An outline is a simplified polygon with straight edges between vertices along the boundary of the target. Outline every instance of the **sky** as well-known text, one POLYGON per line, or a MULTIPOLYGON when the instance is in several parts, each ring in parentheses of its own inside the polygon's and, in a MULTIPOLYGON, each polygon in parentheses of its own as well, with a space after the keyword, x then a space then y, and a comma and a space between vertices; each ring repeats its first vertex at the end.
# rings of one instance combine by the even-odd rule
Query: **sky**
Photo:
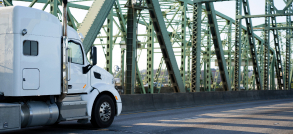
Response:
MULTIPOLYGON (((224 2, 214 2, 215 11, 216 10, 234 19, 235 19, 235 1, 226 1, 224 2)), ((265 0, 249 0, 250 8, 251 15, 257 15, 264 14, 265 10, 265 0)), ((121 66, 120 61, 121 63, 120 56, 121 56, 120 51, 120 47, 117 45, 115 45, 113 51, 113 67, 116 65, 121 66)), ((143 52, 138 51, 137 53, 141 55, 138 63, 139 65, 139 70, 146 69, 147 65, 146 58, 146 50, 141 51, 143 52)), ((104 54, 103 50, 101 46, 97 46, 98 48, 98 66, 103 67, 105 67, 106 60, 104 54)), ((82 21, 85 16, 87 12, 87 11, 79 9, 71 9, 71 11, 79 22, 83 22, 82 21)), ((154 69, 158 68, 160 60, 162 56, 160 53, 155 53, 154 56, 154 69)), ((279 10, 284 8, 285 4, 283 0, 274 0, 276 8, 279 10)), ((252 20, 252 24, 255 25, 263 24, 264 22, 264 18, 253 18, 252 20)), ((28 6, 31 3, 25 2, 14 1, 14 5, 28 6)), ((144 30, 147 29, 143 26, 139 26, 138 28, 140 33, 145 33, 144 30)), ((277 22, 285 22, 285 17, 277 17, 277 22)), ((33 7, 35 8, 42 9, 43 5, 44 4, 38 4, 38 3, 33 7)), ((81 4, 90 6, 92 2, 84 2, 81 4)), ((180 57, 181 56, 176 56, 177 63, 180 64, 180 57)), ((100 44, 101 42, 96 40, 95 44, 100 44)), ((49 8, 47 7, 45 11, 49 12, 49 8)), ((245 25, 245 21, 243 19, 242 25, 245 25)), ((118 30, 114 30, 114 34, 116 34, 118 30)), ((180 49, 174 49, 174 51, 180 51, 180 49)), ((159 47, 159 45, 155 45, 155 47, 159 47)), ((234 32, 232 35, 234 39, 234 32)), ((212 69, 214 66, 214 64, 212 64, 212 69)), ((259 35, 260 33, 261 32, 256 33, 259 35)), ((158 50, 155 52, 159 52, 158 50)), ((180 54, 176 53, 176 55, 180 54)), ((191 15, 188 16, 192 16, 192 13, 191 15)), ((143 40, 145 39, 140 39, 143 40)))

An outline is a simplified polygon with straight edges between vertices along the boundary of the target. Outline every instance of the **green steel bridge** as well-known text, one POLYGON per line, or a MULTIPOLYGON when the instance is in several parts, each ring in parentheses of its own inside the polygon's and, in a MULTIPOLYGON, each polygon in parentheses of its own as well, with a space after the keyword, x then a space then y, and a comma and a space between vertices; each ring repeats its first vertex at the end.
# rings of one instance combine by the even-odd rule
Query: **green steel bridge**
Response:
MULTIPOLYGON (((119 73, 121 84, 125 90, 124 94, 134 94, 138 86, 141 94, 151 93, 157 93, 154 89, 154 83, 160 83, 163 79, 158 76, 167 68, 169 77, 169 86, 172 87, 174 92, 188 92, 215 91, 216 80, 221 76, 221 83, 219 86, 225 91, 254 90, 291 90, 291 84, 292 71, 291 62, 291 44, 292 32, 291 15, 293 15, 292 0, 278 0, 286 5, 283 9, 279 10, 274 6, 274 0, 266 0, 263 4, 265 7, 265 14, 251 15, 250 11, 249 2, 255 2, 251 0, 158 0, 69 0, 67 11, 68 25, 72 27, 84 36, 83 43, 85 51, 88 52, 93 45, 102 46, 100 52, 104 53, 106 60, 105 66, 106 70, 112 73, 113 65, 113 59, 121 58, 121 70, 119 73), (224 2, 231 1, 236 5, 235 20, 217 11, 214 6, 214 2, 224 2), (138 65, 138 61, 147 63, 147 67, 146 79, 142 79, 138 65), (265 18, 264 24, 260 25, 253 25, 251 18, 265 18), (121 57, 115 56, 113 52, 114 46, 121 46, 121 57), (218 69, 215 75, 212 74, 212 62, 216 63, 218 69), (277 22, 275 18, 279 16, 286 17, 286 22, 277 22), (146 61, 140 58, 142 51, 146 51, 146 61), (154 59, 159 59, 159 66, 154 66, 154 59), (253 75, 249 76, 249 67, 253 69, 253 75), (83 12, 85 13, 82 21, 78 20, 83 12), (85 11, 80 13, 73 13, 74 10, 85 11), (258 36, 254 31, 261 32, 261 36, 258 36), (203 77, 201 73, 202 67, 204 70, 203 77), (144 88, 147 82, 148 89, 144 88), (242 20, 245 20, 245 24, 242 24, 242 20)), ((3 0, 4 6, 12 6, 19 1, 28 3, 30 7, 35 8, 37 7, 49 12, 57 17, 62 21, 61 0, 3 0)), ((161 88, 161 84, 157 84, 157 88, 161 88)))

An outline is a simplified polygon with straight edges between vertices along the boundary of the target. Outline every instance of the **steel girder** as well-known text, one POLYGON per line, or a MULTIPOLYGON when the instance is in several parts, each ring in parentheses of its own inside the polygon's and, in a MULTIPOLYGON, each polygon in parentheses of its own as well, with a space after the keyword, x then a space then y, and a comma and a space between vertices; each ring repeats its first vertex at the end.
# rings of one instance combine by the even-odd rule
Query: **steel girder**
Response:
POLYGON ((161 49, 168 71, 175 92, 179 92, 183 93, 186 92, 185 89, 182 79, 180 76, 180 74, 177 63, 176 62, 175 57, 170 40, 165 24, 163 18, 159 3, 157 0, 146 0, 147 5, 149 9, 150 16, 152 20, 154 28, 154 29, 156 32, 157 38, 160 45, 161 49))
MULTIPOLYGON (((242 52, 241 47, 241 36, 242 32, 241 28, 242 24, 241 19, 236 19, 235 24, 235 44, 234 63, 234 89, 235 91, 240 90, 240 88, 241 68, 240 70, 242 60, 241 55, 242 52)), ((242 14, 242 0, 237 0, 236 3, 236 16, 242 14)))
POLYGON ((154 66, 154 58, 153 60, 154 56, 154 29, 152 23, 153 22, 150 22, 148 27, 147 28, 148 37, 147 40, 148 44, 147 42, 147 71, 146 83, 148 83, 148 92, 153 93, 154 93, 154 79, 153 74, 154 76, 153 72, 154 66))
POLYGON ((85 18, 78 28, 77 32, 82 34, 84 36, 83 43, 84 49, 86 53, 89 51, 95 40, 99 32, 103 25, 105 20, 112 9, 112 8, 114 4, 115 0, 105 0, 101 1, 97 0, 94 0, 94 1, 87 14, 85 18))
MULTIPOLYGON (((265 30, 264 33, 264 46, 265 44, 264 53, 264 67, 263 74, 264 90, 268 90, 269 88, 269 78, 268 80, 269 76, 269 56, 270 52, 269 54, 270 40, 270 30, 265 30)), ((265 2, 265 14, 270 14, 269 1, 267 0, 265 2)), ((265 17, 265 27, 269 27, 270 25, 270 17, 265 17)))
POLYGON ((231 86, 228 74, 225 57, 224 57, 222 44, 219 32, 218 27, 216 16, 213 4, 212 2, 208 2, 210 3, 205 3, 208 16, 208 20, 209 24, 214 45, 216 53, 216 54, 218 61, 220 73, 223 85, 224 90, 227 91, 231 91, 231 86))
POLYGON ((194 92, 199 92, 200 90, 200 79, 201 69, 200 64, 201 46, 201 23, 202 7, 202 3, 194 3, 193 16, 193 24, 192 49, 192 73, 191 86, 191 90, 194 92))
MULTIPOLYGON (((286 90, 290 90, 290 72, 291 68, 290 64, 291 62, 290 63, 291 57, 291 43, 292 29, 286 29, 286 54, 285 71, 285 82, 284 89, 286 90)), ((289 9, 287 9, 287 13, 291 13, 292 11, 292 7, 290 8, 287 7, 292 6, 292 0, 287 0, 287 6, 285 6, 289 9)), ((291 21, 291 16, 286 16, 286 23, 288 27, 291 27, 292 26, 291 21)))
POLYGON ((131 94, 129 93, 134 94, 134 90, 136 86, 135 79, 136 81, 136 53, 137 39, 136 35, 137 31, 136 21, 137 23, 137 14, 136 9, 132 8, 132 7, 134 4, 132 0, 130 0, 128 4, 129 8, 128 7, 127 20, 127 27, 126 54, 126 92, 124 93, 131 94))
MULTIPOLYGON (((258 61, 256 49, 254 36, 253 31, 252 23, 251 18, 245 18, 246 23, 247 27, 247 32, 250 49, 250 51, 253 61, 253 68, 256 82, 257 86, 257 90, 262 90, 262 79, 260 77, 259 63, 258 61)), ((245 15, 250 15, 250 11, 249 4, 248 0, 243 0, 243 7, 245 15)))
POLYGON ((186 43, 187 45, 186 36, 186 32, 187 20, 186 11, 187 7, 187 3, 185 2, 181 2, 181 8, 182 12, 181 15, 182 19, 181 26, 181 48, 182 46, 181 51, 181 64, 180 71, 183 82, 184 87, 185 85, 185 77, 186 73, 185 69, 186 61, 186 43))
MULTIPOLYGON (((276 55, 276 71, 279 89, 279 90, 283 90, 284 86, 283 68, 281 57, 281 48, 279 43, 279 39, 278 30, 274 29, 273 30, 273 34, 275 47, 276 55)), ((273 0, 271 0, 270 7, 270 14, 276 14, 276 11, 274 9, 274 5, 273 0)), ((276 27, 276 16, 272 16, 271 19, 272 27, 276 27)))
MULTIPOLYGON (((180 42, 178 43, 183 42, 183 40, 179 40, 180 36, 180 30, 182 31, 182 29, 177 29, 176 30, 176 25, 181 24, 181 21, 177 22, 179 21, 176 20, 172 22, 171 20, 168 21, 164 20, 169 23, 167 25, 171 28, 177 32, 172 35, 175 35, 173 39, 175 43, 180 42)), ((167 9, 165 13, 164 12, 165 15, 169 14, 173 14, 176 9, 177 6, 178 8, 178 3, 177 5, 173 3, 172 6, 170 3, 170 8, 165 6, 164 4, 168 3, 164 1, 160 1, 161 7, 162 10, 167 9)), ((126 13, 125 12, 121 10, 125 10, 125 8, 123 8, 123 3, 122 5, 116 4, 115 8, 116 12, 112 15, 117 16, 121 16, 119 17, 126 20, 127 16, 128 15, 123 15, 126 13), (117 7, 121 9, 120 11, 118 13, 117 7)), ((69 7, 72 8, 84 9, 88 10, 89 6, 80 5, 75 3, 68 3, 69 7)), ((69 13, 69 15, 71 14, 71 17, 68 17, 68 23, 71 23, 70 26, 75 27, 72 25, 76 24, 76 28, 78 29, 79 24, 71 13, 69 13)), ((215 13, 220 17, 235 24, 235 21, 228 17, 218 12, 215 13)), ((124 30, 124 32, 120 32, 119 36, 115 35, 112 36, 114 37, 113 46, 115 43, 117 38, 121 37, 122 39, 126 33, 124 30)), ((49 1, 45 0, 39 0, 36 2, 40 3, 44 3, 45 4, 43 9, 48 5, 50 5, 49 1)), ((120 25, 119 30, 121 30, 123 26, 124 27, 125 27, 125 23, 121 23, 121 19, 120 18, 117 24, 115 20, 114 21, 118 27, 119 22, 120 25)), ((192 1, 191 0, 183 1, 184 0, 179 0, 179 2, 185 2, 190 5, 194 5, 192 1)), ((140 19, 139 24, 143 24, 148 25, 150 24, 145 24, 145 21, 149 22, 147 21, 150 19, 144 18, 146 20, 141 21, 140 19)), ((21 0, 24 1, 28 1, 33 2, 29 5, 33 6, 36 1, 34 0, 21 0)), ((192 22, 188 20, 188 16, 186 17, 187 23, 186 25, 190 25, 193 23, 192 22)), ((57 11, 60 9, 56 8, 57 15, 60 15, 61 12, 57 11)), ((259 37, 255 36, 257 40, 261 41, 263 40, 259 37)), ((191 34, 186 33, 186 34, 187 39, 191 34)), ((242 31, 241 29, 247 29, 242 26, 241 27, 240 31, 242 31)), ((186 53, 186 56, 191 56, 191 54, 186 53)), ((233 46, 229 47, 227 48, 231 50, 233 46)), ((186 10, 190 13, 190 8, 186 10)), ((201 44, 202 46, 202 43, 206 43, 205 39, 201 44)), ((231 73, 231 68, 227 70, 231 73)), ((203 7, 202 5, 202 9, 205 9, 204 5, 203 7)), ((190 40, 186 39, 186 43, 190 40)), ((229 59, 228 57, 228 63, 230 62, 229 61, 230 57, 229 59)), ((57 4, 61 4, 59 2, 59 0, 57 4)), ((266 58, 264 58, 264 61, 266 61, 266 58)), ((232 57, 230 58, 235 58, 236 57, 232 57)), ((206 23, 205 21, 202 23, 206 23)), ((199 50, 200 52, 201 54, 201 50, 199 50)), ((178 11, 180 11, 181 10, 176 10, 178 11)), ((176 49, 175 46, 174 49, 176 49)), ((226 64, 228 65, 227 67, 230 65, 226 64)), ((118 2, 117 0, 116 3, 118 2)), ((204 48, 206 47, 201 47, 204 48)))
POLYGON ((106 48, 107 46, 106 59, 106 69, 109 73, 113 74, 112 71, 112 58, 113 42, 113 10, 111 9, 109 14, 107 18, 107 44, 106 48))

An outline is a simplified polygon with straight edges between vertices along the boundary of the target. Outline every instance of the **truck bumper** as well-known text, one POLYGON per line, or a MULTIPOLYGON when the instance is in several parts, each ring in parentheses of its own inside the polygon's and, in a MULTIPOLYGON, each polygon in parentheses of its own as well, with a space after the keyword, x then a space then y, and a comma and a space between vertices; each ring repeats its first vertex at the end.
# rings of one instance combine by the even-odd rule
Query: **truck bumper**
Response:
POLYGON ((122 102, 117 102, 117 115, 115 116, 119 116, 121 114, 122 108, 122 102))

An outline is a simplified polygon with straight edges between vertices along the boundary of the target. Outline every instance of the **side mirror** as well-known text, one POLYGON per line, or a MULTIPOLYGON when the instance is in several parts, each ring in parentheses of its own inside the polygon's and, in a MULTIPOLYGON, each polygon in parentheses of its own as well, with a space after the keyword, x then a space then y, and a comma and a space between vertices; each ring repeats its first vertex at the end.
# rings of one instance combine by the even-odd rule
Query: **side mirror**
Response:
POLYGON ((97 63, 97 48, 93 46, 91 49, 91 53, 92 65, 96 65, 97 63))
POLYGON ((114 68, 115 72, 119 72, 121 68, 117 65, 115 65, 114 68))

